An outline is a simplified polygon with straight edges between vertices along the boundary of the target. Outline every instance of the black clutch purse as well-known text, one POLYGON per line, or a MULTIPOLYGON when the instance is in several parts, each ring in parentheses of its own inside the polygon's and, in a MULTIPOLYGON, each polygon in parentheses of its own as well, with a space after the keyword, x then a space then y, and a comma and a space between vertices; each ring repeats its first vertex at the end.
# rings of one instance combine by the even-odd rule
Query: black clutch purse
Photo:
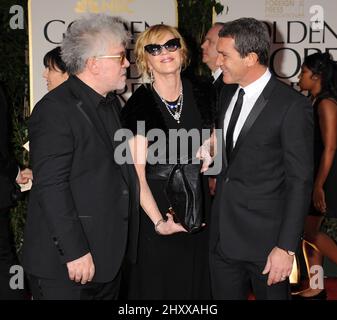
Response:
POLYGON ((187 164, 178 164, 174 165, 169 175, 165 191, 171 207, 174 212, 174 217, 176 221, 182 224, 182 225, 188 232, 193 233, 197 231, 201 228, 204 217, 204 200, 202 184, 200 172, 201 164, 193 164, 190 159, 187 164))

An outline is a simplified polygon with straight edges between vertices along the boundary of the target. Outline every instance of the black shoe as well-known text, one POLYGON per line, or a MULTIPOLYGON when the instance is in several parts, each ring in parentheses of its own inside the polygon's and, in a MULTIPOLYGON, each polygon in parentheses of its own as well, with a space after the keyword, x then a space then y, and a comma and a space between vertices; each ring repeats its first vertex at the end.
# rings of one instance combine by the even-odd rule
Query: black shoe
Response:
POLYGON ((305 297, 307 296, 301 296, 300 294, 292 295, 292 300, 327 300, 327 294, 325 289, 324 289, 317 294, 313 296, 305 297))

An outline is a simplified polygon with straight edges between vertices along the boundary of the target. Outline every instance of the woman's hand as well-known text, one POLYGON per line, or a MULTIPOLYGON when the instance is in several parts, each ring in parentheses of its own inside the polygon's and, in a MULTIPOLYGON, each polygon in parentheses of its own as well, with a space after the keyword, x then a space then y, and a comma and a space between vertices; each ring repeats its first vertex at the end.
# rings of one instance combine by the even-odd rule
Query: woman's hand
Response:
POLYGON ((326 208, 325 193, 322 187, 314 187, 313 196, 313 203, 315 208, 323 214, 326 212, 326 208))
POLYGON ((179 223, 175 223, 173 217, 173 215, 169 213, 167 213, 166 216, 167 216, 167 220, 162 222, 163 223, 158 224, 156 228, 155 228, 157 233, 161 235, 168 235, 180 232, 187 232, 187 230, 179 223))
POLYGON ((28 180, 33 180, 33 174, 31 169, 26 168, 26 169, 20 171, 16 179, 16 182, 19 184, 26 184, 30 181, 28 180))

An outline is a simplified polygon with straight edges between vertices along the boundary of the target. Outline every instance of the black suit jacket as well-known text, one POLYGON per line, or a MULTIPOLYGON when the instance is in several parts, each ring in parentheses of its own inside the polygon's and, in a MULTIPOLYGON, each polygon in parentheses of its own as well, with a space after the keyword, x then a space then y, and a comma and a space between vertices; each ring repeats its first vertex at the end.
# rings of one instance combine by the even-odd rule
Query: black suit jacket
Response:
POLYGON ((114 151, 117 144, 109 135, 102 120, 107 120, 110 126, 109 131, 113 133, 121 127, 118 118, 113 110, 90 105, 90 100, 79 84, 79 79, 71 76, 67 81, 46 95, 36 106, 29 121, 30 152, 34 177, 29 203, 24 242, 23 257, 24 266, 27 272, 44 278, 63 279, 68 278, 66 263, 82 256, 89 252, 93 255, 96 271, 93 281, 106 282, 113 280, 119 270, 128 244, 130 257, 134 260, 137 245, 138 225, 139 185, 133 165, 117 165, 114 159, 114 151))
MULTIPOLYGON (((297 92, 272 76, 255 104, 240 133, 229 162, 226 160, 224 142, 221 155, 223 160, 222 171, 217 181, 217 191, 213 206, 211 233, 211 250, 215 247, 218 240, 225 255, 232 258, 253 261, 264 261, 274 246, 295 251, 298 244, 309 205, 312 186, 313 168, 313 132, 312 109, 307 99, 297 92)), ((221 93, 221 110, 218 124, 219 128, 223 129, 224 116, 236 88, 232 86, 225 86, 221 93)))
POLYGON ((215 100, 216 101, 215 108, 215 118, 217 122, 220 110, 220 94, 225 84, 223 81, 223 74, 221 73, 218 78, 214 81, 212 82, 214 90, 215 100))
POLYGON ((217 96, 219 96, 222 89, 225 85, 225 83, 223 81, 223 74, 221 73, 217 79, 213 82, 214 88, 215 86, 217 96))
POLYGON ((13 189, 13 185, 15 181, 16 177, 18 173, 18 166, 13 158, 10 153, 9 148, 9 125, 10 121, 9 116, 8 107, 5 95, 0 85, 0 209, 8 208, 13 204, 10 196, 13 189))

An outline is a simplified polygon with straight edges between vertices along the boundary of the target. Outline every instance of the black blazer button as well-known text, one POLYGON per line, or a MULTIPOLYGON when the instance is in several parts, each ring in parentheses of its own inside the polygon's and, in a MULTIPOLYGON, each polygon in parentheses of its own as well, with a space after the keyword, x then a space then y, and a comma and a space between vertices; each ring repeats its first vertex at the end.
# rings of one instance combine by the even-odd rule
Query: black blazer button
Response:
POLYGON ((225 179, 225 183, 228 183, 230 180, 228 177, 225 179))

